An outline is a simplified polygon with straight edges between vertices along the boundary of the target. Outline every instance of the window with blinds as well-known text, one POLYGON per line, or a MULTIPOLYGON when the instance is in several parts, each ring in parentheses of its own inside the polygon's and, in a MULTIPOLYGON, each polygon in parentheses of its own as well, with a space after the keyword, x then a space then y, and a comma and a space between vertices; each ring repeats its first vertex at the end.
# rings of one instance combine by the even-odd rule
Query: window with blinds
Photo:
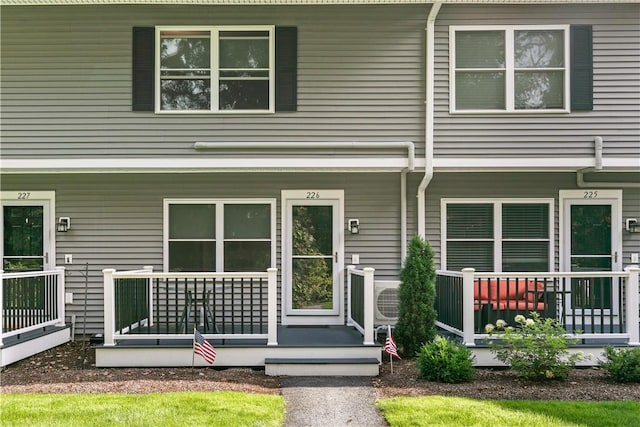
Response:
POLYGON ((446 250, 444 264, 447 270, 459 270, 463 268, 472 267, 479 271, 515 272, 550 271, 550 244, 551 240, 550 203, 512 202, 493 201, 489 202, 453 202, 446 202, 446 221, 445 232, 446 250))

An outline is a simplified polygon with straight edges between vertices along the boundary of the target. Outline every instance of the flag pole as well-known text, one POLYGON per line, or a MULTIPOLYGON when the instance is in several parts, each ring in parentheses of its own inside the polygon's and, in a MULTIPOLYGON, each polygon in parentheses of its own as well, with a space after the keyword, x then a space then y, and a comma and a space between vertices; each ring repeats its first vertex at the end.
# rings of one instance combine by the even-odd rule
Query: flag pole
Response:
POLYGON ((192 375, 195 374, 194 366, 195 364, 195 336, 196 328, 194 324, 193 336, 192 345, 192 375))
MULTIPOLYGON (((393 354, 389 353, 390 361, 391 374, 393 375, 393 354)), ((391 325, 388 325, 387 338, 387 339, 391 339, 392 335, 391 334, 391 325)))

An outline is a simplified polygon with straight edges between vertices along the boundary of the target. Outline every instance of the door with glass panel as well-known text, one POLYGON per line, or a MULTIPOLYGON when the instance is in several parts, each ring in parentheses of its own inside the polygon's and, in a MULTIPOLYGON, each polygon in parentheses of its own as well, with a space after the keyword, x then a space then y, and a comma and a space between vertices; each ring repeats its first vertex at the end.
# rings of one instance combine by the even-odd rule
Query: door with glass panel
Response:
MULTIPOLYGON (((3 197, 2 208, 3 223, 2 232, 2 238, 3 244, 2 249, 3 271, 8 272, 39 271, 50 269, 50 253, 49 200, 33 200, 27 199, 7 200, 3 197)), ((16 193, 26 195, 31 193, 16 193)))
MULTIPOLYGON (((621 270, 621 234, 620 192, 616 190, 595 190, 573 192, 578 198, 564 198, 564 250, 563 267, 565 271, 580 272, 600 272, 621 270)), ((617 286, 613 286, 612 278, 579 278, 571 280, 571 293, 570 304, 575 313, 586 310, 592 314, 608 313, 617 306, 616 302, 619 294, 617 286)))
POLYGON ((330 198, 336 195, 331 191, 308 192, 309 198, 292 198, 285 200, 284 222, 283 277, 284 284, 283 289, 286 307, 282 323, 289 324, 342 324, 344 320, 343 309, 343 283, 341 273, 343 267, 342 256, 342 204, 340 199, 330 198))

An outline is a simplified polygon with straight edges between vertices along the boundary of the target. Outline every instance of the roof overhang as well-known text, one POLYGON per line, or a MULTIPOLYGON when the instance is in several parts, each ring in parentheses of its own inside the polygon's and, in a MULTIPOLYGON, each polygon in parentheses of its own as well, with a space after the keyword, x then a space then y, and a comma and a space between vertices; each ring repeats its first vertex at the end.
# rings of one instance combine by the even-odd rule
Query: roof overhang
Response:
POLYGON ((401 157, 385 157, 381 156, 369 157, 342 157, 330 156, 309 158, 293 157, 273 157, 267 158, 241 157, 201 158, 188 157, 176 158, 83 158, 17 159, 1 159, 0 168, 3 174, 117 173, 203 173, 226 172, 400 172, 409 168, 409 159, 401 157))
POLYGON ((39 6, 72 5, 78 6, 91 5, 217 5, 221 6, 226 5, 281 6, 312 5, 348 5, 361 4, 365 5, 388 4, 430 4, 434 3, 449 4, 560 4, 617 3, 639 3, 639 0, 440 0, 335 0, 0 0, 0 6, 39 6))

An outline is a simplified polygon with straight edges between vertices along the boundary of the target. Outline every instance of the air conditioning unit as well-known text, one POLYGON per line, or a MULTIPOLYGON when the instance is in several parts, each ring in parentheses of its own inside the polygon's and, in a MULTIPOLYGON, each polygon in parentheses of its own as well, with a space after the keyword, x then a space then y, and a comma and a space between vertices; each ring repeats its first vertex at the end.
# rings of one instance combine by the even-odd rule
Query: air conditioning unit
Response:
POLYGON ((399 304, 398 293, 400 281, 394 281, 376 280, 374 288, 374 299, 375 303, 374 308, 374 325, 395 325, 399 316, 399 304))

